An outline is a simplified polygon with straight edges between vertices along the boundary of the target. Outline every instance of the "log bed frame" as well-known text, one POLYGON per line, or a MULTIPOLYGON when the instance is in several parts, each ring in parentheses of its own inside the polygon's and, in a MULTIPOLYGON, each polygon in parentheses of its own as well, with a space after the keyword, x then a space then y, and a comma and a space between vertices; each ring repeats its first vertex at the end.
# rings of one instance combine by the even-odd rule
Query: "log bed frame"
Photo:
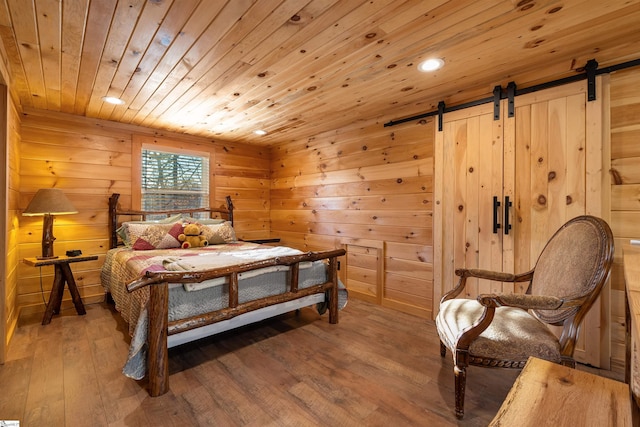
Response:
MULTIPOLYGON (((128 293, 149 285, 150 290, 147 362, 149 394, 153 397, 160 396, 169 390, 168 348, 172 346, 169 342, 171 336, 188 334, 200 328, 204 330, 234 318, 239 319, 257 310, 269 310, 275 308, 265 318, 314 304, 309 302, 311 297, 324 295, 325 303, 328 307, 330 324, 338 324, 338 257, 345 255, 345 249, 337 249, 275 258, 197 272, 148 272, 142 277, 127 285, 128 293), (229 285, 229 302, 226 308, 180 320, 168 322, 169 293, 168 283, 197 283, 218 277, 227 277, 229 285), (289 292, 242 303, 238 301, 238 273, 277 265, 289 266, 289 292), (328 260, 328 282, 301 289, 298 286, 299 263, 327 259, 328 260)), ((179 210, 151 211, 118 210, 118 202, 119 194, 115 193, 109 198, 109 216, 110 248, 118 247, 117 227, 119 217, 124 216, 145 220, 149 215, 164 215, 169 216, 179 213, 193 214, 206 211, 210 216, 217 214, 233 223, 233 206, 230 196, 226 197, 227 206, 222 208, 208 208, 179 210)), ((236 327, 244 323, 229 324, 228 325, 176 341, 176 345, 236 327)))

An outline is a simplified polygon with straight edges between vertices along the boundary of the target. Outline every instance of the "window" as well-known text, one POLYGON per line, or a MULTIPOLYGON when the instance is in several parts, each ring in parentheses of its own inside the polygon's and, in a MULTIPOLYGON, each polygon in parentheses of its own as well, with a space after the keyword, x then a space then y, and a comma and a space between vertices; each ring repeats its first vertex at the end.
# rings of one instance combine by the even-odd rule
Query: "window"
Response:
POLYGON ((178 210, 205 207, 209 207, 209 158, 205 155, 178 153, 143 148, 141 155, 141 206, 143 210, 178 210))

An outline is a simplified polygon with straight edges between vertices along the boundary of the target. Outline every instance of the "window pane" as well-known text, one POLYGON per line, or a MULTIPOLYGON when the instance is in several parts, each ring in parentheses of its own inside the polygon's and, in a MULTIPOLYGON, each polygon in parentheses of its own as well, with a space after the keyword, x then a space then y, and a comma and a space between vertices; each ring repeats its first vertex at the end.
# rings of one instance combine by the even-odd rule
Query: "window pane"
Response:
POLYGON ((141 185, 142 201, 142 209, 149 210, 185 209, 193 208, 208 207, 209 203, 209 164, 208 157, 173 153, 143 149, 142 154, 142 181, 141 185))

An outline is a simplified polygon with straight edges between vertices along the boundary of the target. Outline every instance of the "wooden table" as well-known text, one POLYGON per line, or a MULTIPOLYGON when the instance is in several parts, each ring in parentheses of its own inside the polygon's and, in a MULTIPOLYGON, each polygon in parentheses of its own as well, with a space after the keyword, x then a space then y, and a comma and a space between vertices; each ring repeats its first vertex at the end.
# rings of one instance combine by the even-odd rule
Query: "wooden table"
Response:
POLYGON ((631 390, 636 402, 640 403, 640 354, 638 354, 638 345, 640 342, 640 246, 627 244, 623 246, 623 260, 625 281, 626 313, 626 359, 625 380, 630 383, 631 390))
POLYGON ((50 324, 53 314, 59 314, 62 300, 65 283, 67 284, 77 313, 80 315, 86 314, 84 306, 69 264, 71 263, 89 261, 98 259, 97 255, 79 256, 73 257, 61 256, 57 258, 49 259, 26 258, 22 261, 31 266, 38 267, 53 265, 55 269, 54 280, 46 310, 42 321, 42 325, 50 324))
POLYGON ((532 357, 528 361, 525 367, 517 379, 490 426, 534 426, 538 427, 545 426, 632 426, 632 403, 629 388, 627 384, 593 374, 532 357))

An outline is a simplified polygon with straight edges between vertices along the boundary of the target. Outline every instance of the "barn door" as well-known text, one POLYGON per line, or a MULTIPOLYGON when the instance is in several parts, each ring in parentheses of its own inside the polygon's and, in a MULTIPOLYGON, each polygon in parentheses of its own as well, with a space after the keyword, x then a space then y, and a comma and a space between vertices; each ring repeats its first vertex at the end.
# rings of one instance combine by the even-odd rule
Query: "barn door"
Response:
MULTIPOLYGON (((587 82, 583 81, 521 96, 515 97, 515 117, 505 119, 505 164, 513 164, 514 168, 505 168, 504 178, 506 193, 512 193, 513 241, 512 253, 505 254, 505 270, 523 272, 533 267, 544 246, 553 233, 571 218, 588 213, 601 216, 602 210, 601 172, 602 168, 602 134, 600 130, 602 101, 598 100, 587 102, 587 82)), ((600 342, 601 330, 600 319, 601 305, 599 300, 593 306, 584 322, 574 357, 579 361, 597 366, 601 366, 600 342)), ((514 291, 521 292, 526 291, 523 284, 514 291)))
MULTIPOLYGON (((500 118, 495 121, 492 103, 444 114, 442 131, 436 134, 435 158, 434 259, 434 314, 442 294, 452 288, 457 281, 453 271, 457 268, 477 268, 516 273, 525 272, 533 267, 538 256, 551 235, 570 218, 586 213, 601 215, 601 134, 596 123, 601 123, 599 101, 586 102, 586 81, 515 97, 515 117, 506 117, 505 108, 501 108, 500 118)), ((590 342, 582 338, 575 353, 576 360, 598 366, 609 358, 600 354, 601 340, 600 304, 596 303, 583 325, 581 336, 590 338, 590 342)), ((475 298, 479 293, 498 292, 524 292, 527 285, 471 282, 467 287, 466 297, 475 298)))
MULTIPOLYGON (((503 197, 503 120, 494 120, 493 105, 486 104, 446 114, 443 119, 443 130, 436 135, 436 160, 434 166, 436 177, 436 205, 434 211, 434 288, 440 291, 440 295, 434 295, 434 301, 438 302, 442 294, 452 288, 457 280, 453 270, 457 268, 477 268, 502 271, 503 267, 502 203, 503 197)), ((466 296, 472 298, 481 293, 503 291, 500 283, 479 282, 475 279, 467 282, 466 296)))

